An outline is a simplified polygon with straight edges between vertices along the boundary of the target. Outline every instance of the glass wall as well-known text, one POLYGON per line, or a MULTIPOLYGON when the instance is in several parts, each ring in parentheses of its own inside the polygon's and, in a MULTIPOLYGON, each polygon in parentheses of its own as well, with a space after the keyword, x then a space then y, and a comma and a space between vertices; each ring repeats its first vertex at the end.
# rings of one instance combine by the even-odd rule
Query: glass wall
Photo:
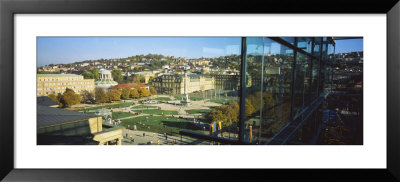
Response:
MULTIPOLYGON (((242 95, 244 98, 244 102, 242 106, 238 102, 234 102, 237 108, 244 107, 243 119, 244 117, 242 129, 238 123, 239 119, 239 112, 235 115, 236 119, 232 122, 228 119, 234 113, 226 112, 230 109, 221 110, 224 108, 233 107, 232 102, 231 104, 225 103, 213 109, 206 116, 207 123, 215 123, 222 122, 222 131, 213 134, 211 130, 205 133, 213 136, 231 139, 237 139, 239 130, 243 130, 244 136, 241 142, 255 144, 264 144, 275 139, 280 134, 292 124, 296 128, 296 123, 307 120, 300 130, 296 130, 296 137, 292 137, 291 143, 298 143, 309 142, 312 138, 317 130, 317 126, 320 120, 315 114, 305 114, 310 105, 318 98, 318 96, 324 89, 323 85, 325 78, 325 63, 320 59, 324 56, 328 60, 334 53, 334 47, 329 43, 330 39, 319 37, 284 37, 280 38, 276 37, 247 37, 242 55, 244 55, 243 65, 245 69, 243 73, 245 74, 244 82, 245 86, 242 95), (211 114, 215 114, 221 118, 212 119, 211 114)), ((215 127, 210 125, 211 128, 215 127)))

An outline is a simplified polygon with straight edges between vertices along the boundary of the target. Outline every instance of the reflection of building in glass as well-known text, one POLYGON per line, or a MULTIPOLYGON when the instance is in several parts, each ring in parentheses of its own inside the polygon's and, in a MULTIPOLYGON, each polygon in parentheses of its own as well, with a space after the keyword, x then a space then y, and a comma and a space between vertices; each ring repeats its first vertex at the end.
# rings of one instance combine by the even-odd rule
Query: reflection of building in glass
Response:
MULTIPOLYGON (((187 93, 192 93, 197 91, 216 90, 225 90, 234 91, 239 89, 239 82, 240 76, 238 75, 209 74, 188 74, 187 93)), ((174 75, 166 74, 158 77, 154 79, 152 83, 154 87, 158 93, 171 94, 184 94, 184 75, 174 75)))
MULTIPOLYGON (((339 38, 331 37, 243 37, 242 56, 245 66, 241 76, 237 75, 235 86, 243 84, 241 93, 240 116, 239 121, 226 126, 221 130, 231 132, 233 127, 238 129, 232 132, 238 135, 237 141, 225 140, 226 137, 210 135, 208 136, 182 131, 182 134, 207 140, 216 141, 223 143, 266 144, 362 144, 362 52, 358 52, 335 55, 335 41, 339 38), (328 118, 325 113, 330 113, 328 118)), ((229 80, 215 79, 216 85, 222 85, 231 89, 229 80)), ((350 36, 343 39, 352 39, 350 36)), ((213 76, 217 78, 221 76, 213 76)))
POLYGON ((118 85, 118 83, 113 80, 111 72, 108 70, 101 70, 100 73, 99 80, 95 82, 96 87, 99 87, 107 89, 113 86, 118 85))
POLYGON ((54 94, 63 94, 67 88, 73 89, 76 93, 80 93, 80 92, 85 90, 90 92, 93 93, 94 91, 94 79, 84 79, 83 76, 79 75, 71 74, 37 74, 37 96, 46 96, 53 93, 54 94))

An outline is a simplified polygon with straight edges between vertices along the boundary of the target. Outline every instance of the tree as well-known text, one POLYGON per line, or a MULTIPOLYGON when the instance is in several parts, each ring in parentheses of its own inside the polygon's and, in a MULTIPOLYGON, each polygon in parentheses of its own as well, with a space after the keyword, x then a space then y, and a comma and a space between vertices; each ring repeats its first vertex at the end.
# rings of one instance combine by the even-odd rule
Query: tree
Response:
POLYGON ((112 101, 119 101, 121 97, 121 91, 118 89, 110 89, 107 93, 107 95, 111 102, 112 101))
POLYGON ((95 69, 92 71, 93 79, 97 80, 98 78, 99 80, 100 74, 100 70, 99 69, 95 69))
POLYGON ((81 91, 81 94, 80 94, 82 98, 82 101, 85 102, 88 100, 93 100, 94 98, 94 97, 93 93, 90 92, 86 90, 81 91))
POLYGON ((122 71, 117 69, 116 70, 112 70, 112 76, 114 80, 115 81, 119 83, 123 81, 123 78, 122 71))
POLYGON ((67 88, 65 92, 63 93, 61 97, 60 102, 62 105, 62 107, 69 107, 76 104, 79 104, 82 99, 80 95, 75 93, 72 89, 67 88))
POLYGON ((136 74, 132 76, 132 83, 140 83, 140 75, 136 74))
POLYGON ((53 93, 52 93, 48 95, 49 98, 58 104, 60 104, 59 98, 53 93))
POLYGON ((90 72, 85 72, 81 75, 83 75, 84 79, 94 79, 93 74, 90 72))
POLYGON ((141 88, 137 91, 139 92, 139 96, 141 97, 145 97, 150 96, 151 92, 150 94, 150 91, 145 88, 141 88))
POLYGON ((132 89, 128 88, 124 88, 123 90, 122 88, 121 98, 127 100, 125 99, 129 99, 130 95, 130 90, 132 89))
POLYGON ((215 122, 223 120, 225 117, 224 113, 220 110, 216 108, 215 108, 209 112, 206 116, 207 119, 209 123, 212 123, 214 120, 215 122))
POLYGON ((102 88, 96 88, 95 90, 96 102, 101 103, 109 102, 109 98, 108 98, 106 93, 104 89, 102 88))
POLYGON ((247 116, 249 116, 255 112, 256 112, 255 108, 254 107, 251 103, 249 99, 245 99, 245 106, 246 110, 245 111, 247 116))
POLYGON ((155 88, 154 87, 150 87, 150 91, 151 95, 157 95, 157 92, 155 88))
POLYGON ((130 97, 132 98, 136 98, 140 97, 138 90, 139 89, 132 89, 134 90, 130 90, 130 97))

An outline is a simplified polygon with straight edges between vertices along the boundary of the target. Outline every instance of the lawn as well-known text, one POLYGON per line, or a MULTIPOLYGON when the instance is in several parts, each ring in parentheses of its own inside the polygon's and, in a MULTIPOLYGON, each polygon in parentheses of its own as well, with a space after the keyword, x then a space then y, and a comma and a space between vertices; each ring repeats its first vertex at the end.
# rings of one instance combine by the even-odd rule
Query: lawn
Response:
POLYGON ((143 105, 135 105, 137 106, 133 106, 132 109, 153 109, 157 108, 157 106, 143 105))
POLYGON ((234 98, 230 99, 211 99, 208 101, 221 104, 225 104, 237 101, 237 99, 232 99, 234 98))
POLYGON ((127 117, 132 116, 133 116, 135 115, 130 113, 124 112, 113 112, 112 115, 112 119, 118 119, 127 117))
MULTIPOLYGON (((205 99, 203 97, 199 97, 193 96, 194 97, 189 96, 189 99, 193 101, 200 101, 205 99)), ((174 96, 174 98, 178 100, 182 100, 182 97, 184 96, 174 96)))
POLYGON ((195 101, 200 101, 204 99, 203 97, 198 97, 192 96, 194 97, 189 97, 190 100, 195 101))
POLYGON ((158 97, 152 100, 165 101, 171 101, 171 98, 167 97, 158 97))
POLYGON ((145 110, 135 110, 135 112, 137 112, 146 114, 150 114, 163 115, 161 114, 170 115, 177 115, 178 113, 178 111, 168 110, 163 110, 151 109, 147 109, 145 110))
POLYGON ((207 113, 211 110, 207 109, 193 109, 189 110, 187 110, 185 111, 189 114, 202 114, 207 113))
POLYGON ((81 109, 81 110, 85 110, 87 111, 91 110, 95 110, 103 108, 112 108, 127 107, 132 105, 134 103, 130 102, 126 102, 126 103, 113 104, 109 105, 97 106, 93 107, 89 107, 81 109))
POLYGON ((147 131, 151 131, 159 133, 169 133, 179 134, 179 131, 184 129, 186 130, 190 130, 195 131, 197 130, 193 130, 192 125, 190 122, 184 119, 175 118, 171 117, 153 116, 152 117, 148 116, 142 116, 133 118, 129 119, 123 120, 122 121, 121 125, 127 128, 132 129, 133 129, 133 125, 136 125, 138 130, 147 131))

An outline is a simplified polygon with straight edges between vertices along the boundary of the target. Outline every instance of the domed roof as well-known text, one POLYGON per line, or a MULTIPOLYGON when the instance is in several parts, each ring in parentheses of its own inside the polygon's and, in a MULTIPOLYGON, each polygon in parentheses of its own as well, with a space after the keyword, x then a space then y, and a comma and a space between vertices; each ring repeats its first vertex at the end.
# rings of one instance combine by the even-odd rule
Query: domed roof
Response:
POLYGON ((101 69, 100 74, 110 74, 112 73, 108 70, 102 70, 101 69))

